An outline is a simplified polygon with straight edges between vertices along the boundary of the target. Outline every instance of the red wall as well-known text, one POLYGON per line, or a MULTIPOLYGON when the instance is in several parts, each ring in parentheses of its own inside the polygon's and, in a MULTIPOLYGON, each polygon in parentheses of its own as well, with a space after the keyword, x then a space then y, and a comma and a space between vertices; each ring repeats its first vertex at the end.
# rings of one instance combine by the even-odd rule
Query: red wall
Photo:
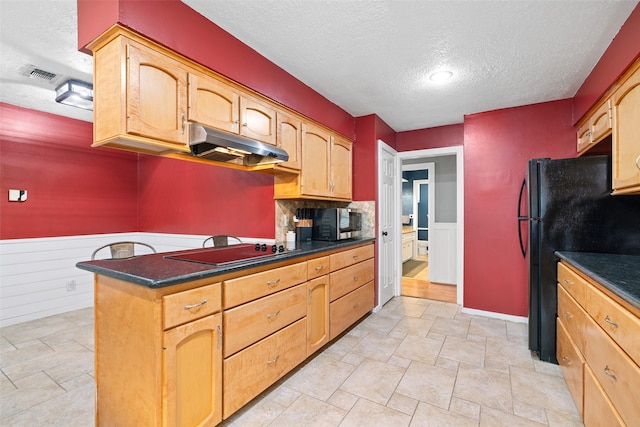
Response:
POLYGON ((138 190, 139 225, 141 231, 165 233, 204 234, 228 234, 245 237, 275 238, 275 207, 273 197, 273 176, 261 173, 241 171, 179 160, 141 155, 139 163, 140 176, 138 190))
POLYGON ((96 0, 78 0, 78 25, 79 45, 84 46, 107 29, 117 22, 166 46, 185 56, 309 117, 351 138, 355 137, 355 122, 352 116, 234 37, 180 1, 176 0, 151 1, 131 0, 114 0, 96 7, 96 0))
POLYGON ((408 131, 398 133, 396 138, 398 151, 408 151, 433 148, 438 148, 463 145, 464 141, 464 128, 463 124, 456 124, 446 126, 408 131))
POLYGON ((382 140, 388 145, 395 149, 395 139, 396 135, 395 131, 376 115, 369 115, 356 118, 356 138, 353 148, 353 200, 360 201, 377 200, 377 140, 382 140))
POLYGON ((101 148, 89 148, 92 141, 92 123, 76 120, 0 103, 0 239, 28 238, 137 231, 137 155, 129 153, 101 148), (26 202, 8 202, 8 189, 26 189, 28 197, 26 202))
POLYGON ((574 111, 573 118, 575 124, 597 100, 617 79, 634 60, 640 56, 640 4, 638 4, 589 75, 577 92, 573 99, 574 105, 574 111))
POLYGON ((520 187, 525 174, 527 161, 531 158, 542 157, 560 158, 575 157, 575 131, 572 125, 572 100, 559 101, 494 111, 466 116, 464 124, 464 219, 464 257, 464 305, 470 308, 519 316, 528 316, 527 265, 520 252, 517 231, 517 206, 520 187))

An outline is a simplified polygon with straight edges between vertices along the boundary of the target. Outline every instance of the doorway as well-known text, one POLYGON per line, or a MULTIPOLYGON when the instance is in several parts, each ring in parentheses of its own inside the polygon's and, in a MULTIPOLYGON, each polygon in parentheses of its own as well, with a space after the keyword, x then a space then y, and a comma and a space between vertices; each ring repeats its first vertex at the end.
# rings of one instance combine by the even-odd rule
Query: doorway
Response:
POLYGON ((398 186, 398 217, 402 218, 403 238, 409 230, 415 231, 415 242, 411 265, 406 264, 406 239, 398 245, 398 253, 404 255, 399 258, 403 268, 399 268, 402 295, 455 302, 463 306, 463 238, 464 234, 463 219, 463 148, 459 146, 398 153, 398 177, 406 177, 407 181, 398 186), (417 199, 412 197, 410 212, 405 209, 408 201, 406 191, 408 186, 418 195, 417 199), (453 167, 447 172, 445 168, 437 175, 438 164, 443 164, 441 157, 446 157, 453 167), (427 164, 433 167, 429 174, 409 176, 406 172, 426 169, 427 164), (425 208, 419 209, 425 192, 429 194, 425 208), (437 200, 443 201, 444 195, 454 199, 438 206, 437 200), (436 192, 440 192, 440 198, 435 197, 436 192))

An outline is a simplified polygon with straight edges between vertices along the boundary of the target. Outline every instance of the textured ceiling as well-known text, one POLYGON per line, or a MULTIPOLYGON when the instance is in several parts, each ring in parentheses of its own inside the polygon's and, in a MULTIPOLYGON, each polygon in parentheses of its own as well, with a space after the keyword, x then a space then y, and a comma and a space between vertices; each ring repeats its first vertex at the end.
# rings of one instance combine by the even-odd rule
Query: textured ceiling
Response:
MULTIPOLYGON (((634 0, 560 1, 527 0, 493 1, 328 0, 182 0, 187 4, 354 116, 377 114, 397 131, 401 131, 462 122, 465 114, 572 97, 638 2, 634 0), (445 68, 452 70, 455 76, 445 85, 438 86, 427 80, 430 73, 445 68)), ((88 80, 92 78, 92 57, 77 52, 76 0, 0 0, 0 101, 90 121, 91 113, 53 102, 55 83, 38 83, 18 73, 28 64, 59 74, 61 82, 67 76, 88 80)))

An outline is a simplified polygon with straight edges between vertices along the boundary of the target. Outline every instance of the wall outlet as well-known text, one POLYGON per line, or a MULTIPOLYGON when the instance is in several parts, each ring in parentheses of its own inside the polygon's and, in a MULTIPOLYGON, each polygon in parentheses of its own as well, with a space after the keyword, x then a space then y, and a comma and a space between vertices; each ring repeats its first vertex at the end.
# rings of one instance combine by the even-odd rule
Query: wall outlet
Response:
POLYGON ((77 284, 75 280, 71 280, 66 283, 66 290, 69 291, 75 291, 76 289, 77 284))

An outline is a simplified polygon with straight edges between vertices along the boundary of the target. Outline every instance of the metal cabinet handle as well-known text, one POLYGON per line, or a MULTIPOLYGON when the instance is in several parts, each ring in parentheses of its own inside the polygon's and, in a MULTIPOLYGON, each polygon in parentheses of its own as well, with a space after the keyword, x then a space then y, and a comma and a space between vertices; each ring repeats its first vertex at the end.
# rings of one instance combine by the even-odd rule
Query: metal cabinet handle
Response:
POLYGON ((611 319, 608 314, 607 314, 604 320, 606 322, 612 325, 617 328, 619 326, 618 323, 612 320, 611 319))
POLYGON ((186 310, 188 310, 199 307, 207 303, 207 300, 205 299, 198 303, 190 305, 185 305, 184 308, 186 310))
POLYGON ((280 282, 281 279, 279 278, 274 280, 268 281, 265 283, 269 286, 276 285, 280 282))
POLYGON ((182 135, 186 134, 185 133, 186 127, 186 121, 185 114, 183 113, 181 114, 182 124, 182 135))
POLYGON ((277 310, 276 312, 269 314, 266 315, 267 320, 268 319, 272 319, 270 318, 276 317, 280 314, 280 310, 277 310))
POLYGON ((248 122, 247 124, 246 122, 242 124, 243 127, 247 127, 248 126, 248 122))
POLYGON ((614 372, 609 369, 608 365, 607 364, 604 369, 604 373, 610 377, 615 381, 617 381, 617 378, 614 372))
POLYGON ((567 319, 572 319, 574 316, 568 312, 564 312, 566 313, 564 314, 567 319))
POLYGON ((635 162, 636 168, 640 170, 640 154, 635 160, 635 162))
POLYGON ((351 257, 355 260, 358 259, 358 255, 354 255, 351 257))
POLYGON ((564 284, 568 285, 570 287, 572 286, 573 282, 569 281, 571 280, 565 279, 564 280, 564 284))
POLYGON ((217 348, 219 349, 221 348, 222 338, 222 332, 221 325, 217 325, 218 339, 217 348))
POLYGON ((353 276, 353 280, 356 281, 359 279, 359 276, 353 276))
POLYGON ((564 362, 568 365, 571 365, 571 361, 570 360, 567 356, 563 356, 562 358, 563 362, 564 362))
POLYGON ((357 303, 353 305, 353 309, 356 310, 359 308, 359 303, 357 303))
POLYGON ((325 267, 323 266, 316 266, 315 269, 317 271, 319 271, 323 269, 325 267))
POLYGON ((266 364, 269 365, 273 364, 277 362, 280 356, 281 355, 277 355, 274 359, 270 360, 267 361, 266 364))

